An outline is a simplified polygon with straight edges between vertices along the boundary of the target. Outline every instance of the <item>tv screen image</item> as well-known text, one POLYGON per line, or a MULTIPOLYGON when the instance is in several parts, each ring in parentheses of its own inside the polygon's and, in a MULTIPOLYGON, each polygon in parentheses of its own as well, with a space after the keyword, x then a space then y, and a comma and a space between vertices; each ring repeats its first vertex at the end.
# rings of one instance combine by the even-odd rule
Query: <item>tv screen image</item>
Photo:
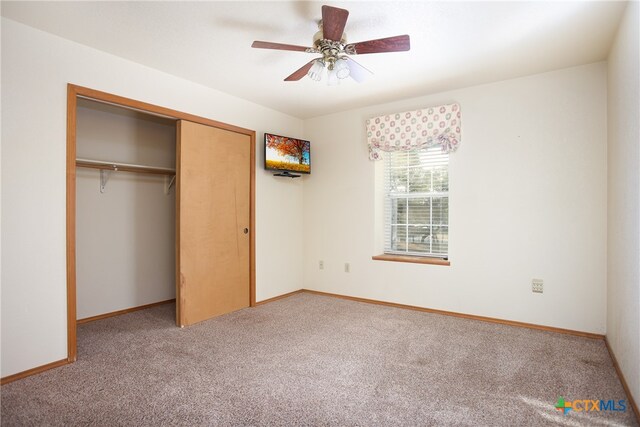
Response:
POLYGON ((310 172, 310 142, 303 140, 267 133, 264 134, 265 143, 265 169, 270 170, 284 171, 309 174, 310 172))

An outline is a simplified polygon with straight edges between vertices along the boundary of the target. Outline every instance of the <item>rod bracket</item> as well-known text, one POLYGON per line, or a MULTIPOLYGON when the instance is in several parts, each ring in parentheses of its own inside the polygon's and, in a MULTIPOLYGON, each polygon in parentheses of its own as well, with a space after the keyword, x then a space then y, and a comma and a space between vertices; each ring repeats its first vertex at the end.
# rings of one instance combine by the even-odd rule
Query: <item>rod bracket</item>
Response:
POLYGON ((102 169, 100 169, 100 193, 105 193, 105 188, 110 176, 111 172, 110 170, 102 169))
POLYGON ((166 195, 170 195, 170 191, 175 182, 176 176, 177 175, 174 175, 170 177, 169 176, 165 176, 165 182, 164 191, 166 195))

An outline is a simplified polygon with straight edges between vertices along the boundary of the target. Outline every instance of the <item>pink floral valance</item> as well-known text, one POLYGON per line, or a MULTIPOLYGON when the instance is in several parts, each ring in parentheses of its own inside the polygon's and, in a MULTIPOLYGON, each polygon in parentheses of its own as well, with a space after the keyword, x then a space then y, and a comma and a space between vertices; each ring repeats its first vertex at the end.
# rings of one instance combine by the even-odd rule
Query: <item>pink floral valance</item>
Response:
POLYGON ((441 144, 443 152, 455 151, 460 143, 461 128, 460 104, 452 104, 374 117, 366 121, 366 129, 370 160, 381 160, 381 151, 409 151, 441 144))

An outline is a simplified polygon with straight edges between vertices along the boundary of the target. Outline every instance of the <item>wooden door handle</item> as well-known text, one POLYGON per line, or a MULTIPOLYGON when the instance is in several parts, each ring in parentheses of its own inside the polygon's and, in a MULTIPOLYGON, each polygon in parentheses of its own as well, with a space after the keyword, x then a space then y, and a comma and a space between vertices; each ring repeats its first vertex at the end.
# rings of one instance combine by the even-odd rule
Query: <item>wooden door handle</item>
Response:
POLYGON ((244 228, 244 234, 248 234, 249 230, 248 228, 244 228))

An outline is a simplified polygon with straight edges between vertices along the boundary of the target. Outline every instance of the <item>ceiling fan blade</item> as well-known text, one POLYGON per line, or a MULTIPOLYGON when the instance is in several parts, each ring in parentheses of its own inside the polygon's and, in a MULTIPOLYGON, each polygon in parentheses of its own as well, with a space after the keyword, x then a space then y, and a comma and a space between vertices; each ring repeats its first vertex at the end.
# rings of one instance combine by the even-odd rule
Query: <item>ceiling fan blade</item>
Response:
POLYGON ((344 49, 347 54, 365 54, 376 53, 391 52, 406 51, 410 50, 410 39, 409 35, 400 35, 402 36, 397 36, 361 42, 349 44, 346 45, 344 49))
POLYGON ((322 7, 322 29, 324 38, 335 41, 340 41, 342 37, 349 13, 349 11, 347 10, 324 5, 322 7))
POLYGON ((313 65, 313 64, 316 59, 314 59, 296 71, 286 78, 285 77, 284 81, 298 81, 308 74, 308 72, 313 65))
POLYGON ((254 48, 271 49, 293 51, 298 51, 305 52, 309 50, 313 53, 313 49, 308 47, 294 45, 275 43, 271 42, 259 41, 254 41, 251 47, 254 48))
POLYGON ((357 62, 350 58, 346 56, 348 66, 350 70, 350 75, 356 82, 361 83, 367 80, 367 79, 374 74, 369 70, 357 62))

